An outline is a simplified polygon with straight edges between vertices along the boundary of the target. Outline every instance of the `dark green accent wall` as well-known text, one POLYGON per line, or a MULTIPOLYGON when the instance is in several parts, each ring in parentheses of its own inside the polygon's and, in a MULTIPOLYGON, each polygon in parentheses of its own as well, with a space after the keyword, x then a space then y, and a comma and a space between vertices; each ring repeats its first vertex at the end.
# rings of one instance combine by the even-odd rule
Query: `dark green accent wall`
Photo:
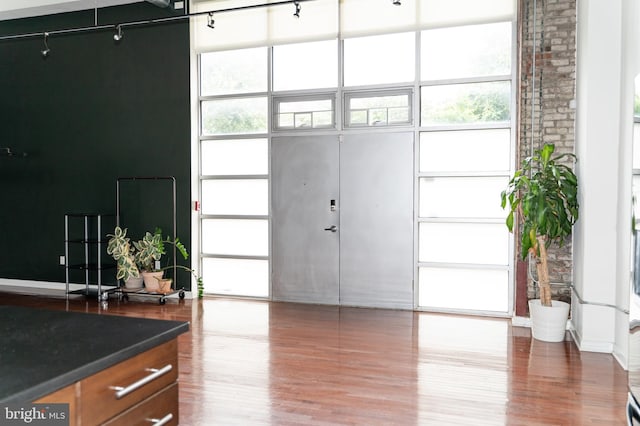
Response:
MULTIPOLYGON (((185 19, 176 22, 124 28, 124 40, 114 43, 112 29, 64 35, 51 34, 48 41, 51 52, 48 58, 41 57, 43 37, 0 41, 0 146, 28 156, 0 157, 0 278, 57 282, 65 282, 64 268, 58 265, 58 256, 64 254, 64 213, 116 213, 116 178, 127 176, 175 176, 177 183, 178 236, 189 248, 191 231, 190 212, 190 71, 189 22, 185 19)), ((121 212, 134 237, 143 234, 142 224, 151 231, 158 225, 168 233, 171 229, 171 196, 162 186, 158 187, 152 182, 140 182, 126 187, 121 212)), ((0 35, 20 34, 94 25, 94 10, 0 22, 0 35)), ((173 12, 144 2, 98 10, 98 24, 114 24, 168 16, 173 12)), ((189 289, 188 279, 181 282, 189 289)))

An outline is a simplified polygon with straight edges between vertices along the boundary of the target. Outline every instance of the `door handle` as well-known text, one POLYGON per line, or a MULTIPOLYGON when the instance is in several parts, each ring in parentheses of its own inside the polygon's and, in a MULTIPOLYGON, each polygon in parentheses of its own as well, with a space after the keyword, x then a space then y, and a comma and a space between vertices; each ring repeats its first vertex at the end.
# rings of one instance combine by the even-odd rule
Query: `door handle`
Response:
POLYGON ((326 231, 335 232, 333 233, 337 232, 337 226, 335 225, 331 225, 330 227, 326 228, 323 229, 326 231))

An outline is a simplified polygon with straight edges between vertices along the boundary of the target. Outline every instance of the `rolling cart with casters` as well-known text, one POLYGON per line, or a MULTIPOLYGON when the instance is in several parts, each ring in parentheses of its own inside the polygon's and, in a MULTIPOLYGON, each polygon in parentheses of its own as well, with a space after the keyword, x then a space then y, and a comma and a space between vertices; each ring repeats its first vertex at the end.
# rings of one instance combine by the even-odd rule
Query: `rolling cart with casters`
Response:
MULTIPOLYGON (((128 289, 122 285, 117 288, 116 292, 120 300, 125 301, 129 300, 129 296, 142 297, 157 297, 160 305, 164 305, 168 297, 178 293, 178 299, 183 300, 185 297, 185 291, 184 287, 178 288, 175 279, 177 275, 177 253, 175 245, 173 248, 173 271, 174 285, 177 289, 172 289, 167 292, 152 292, 148 291, 144 288, 128 289)), ((157 181, 162 180, 170 182, 172 191, 172 225, 173 237, 175 238, 177 234, 176 201, 176 181, 174 176, 165 176, 163 177, 121 177, 117 179, 116 196, 116 225, 121 226, 120 220, 121 212, 121 183, 125 181, 157 181)))
POLYGON ((178 294, 179 299, 182 300, 185 298, 185 291, 183 287, 177 290, 172 290, 168 292, 164 293, 160 292, 149 292, 143 289, 130 289, 120 288, 118 291, 120 300, 125 301, 129 300, 130 295, 136 296, 151 297, 157 297, 160 305, 166 304, 167 297, 176 294, 178 294))

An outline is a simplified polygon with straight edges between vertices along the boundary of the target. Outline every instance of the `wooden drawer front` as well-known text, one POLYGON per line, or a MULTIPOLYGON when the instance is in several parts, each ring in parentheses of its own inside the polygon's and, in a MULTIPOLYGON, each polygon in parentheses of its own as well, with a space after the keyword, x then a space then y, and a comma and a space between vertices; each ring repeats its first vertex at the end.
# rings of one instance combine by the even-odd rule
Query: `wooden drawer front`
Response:
POLYGON ((150 396, 177 380, 178 375, 177 352, 177 339, 171 341, 131 358, 81 381, 81 390, 80 407, 83 426, 100 424, 150 396), (158 376, 118 399, 116 393, 153 375, 158 376), (165 370, 169 369, 166 373, 154 372, 148 369, 165 370))
POLYGON ((159 423, 163 419, 167 420, 163 425, 174 426, 178 425, 178 419, 179 415, 178 408, 178 383, 174 384, 145 400, 134 407, 104 424, 107 426, 152 426, 159 423), (172 418, 168 421, 170 415, 172 418))

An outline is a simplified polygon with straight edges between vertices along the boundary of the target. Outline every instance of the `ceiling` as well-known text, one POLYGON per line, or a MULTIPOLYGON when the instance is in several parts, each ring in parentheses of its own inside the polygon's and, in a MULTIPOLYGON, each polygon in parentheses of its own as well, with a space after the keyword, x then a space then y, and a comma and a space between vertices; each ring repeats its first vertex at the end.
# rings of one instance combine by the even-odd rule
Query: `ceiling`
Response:
POLYGON ((138 2, 142 0, 6 0, 0 2, 0 20, 4 20, 60 13, 98 8, 138 2))

